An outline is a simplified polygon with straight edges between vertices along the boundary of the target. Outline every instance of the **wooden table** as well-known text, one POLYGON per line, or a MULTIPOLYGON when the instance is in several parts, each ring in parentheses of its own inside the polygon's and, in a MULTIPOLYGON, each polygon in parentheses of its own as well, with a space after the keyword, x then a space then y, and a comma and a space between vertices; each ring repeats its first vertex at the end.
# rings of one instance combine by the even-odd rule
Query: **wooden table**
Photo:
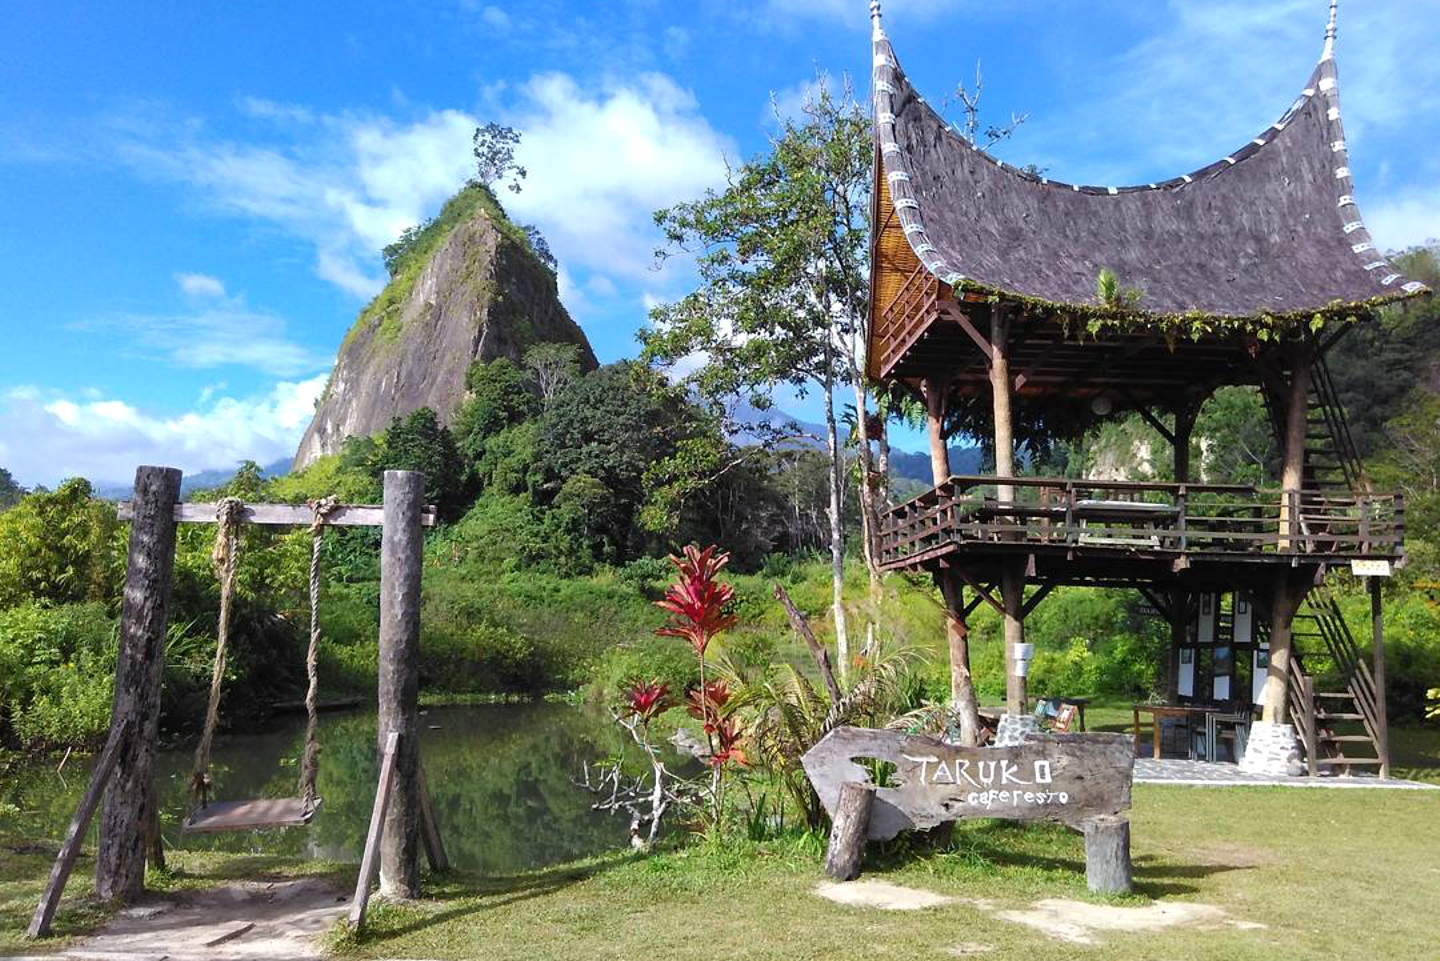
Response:
POLYGON ((1214 713, 1216 709, 1212 708, 1166 705, 1136 704, 1133 708, 1133 726, 1134 748, 1137 757, 1141 750, 1141 712, 1151 713, 1151 727, 1153 746, 1153 757, 1158 760, 1162 755, 1161 748, 1160 729, 1162 718, 1178 718, 1186 720, 1188 724, 1192 719, 1214 713))

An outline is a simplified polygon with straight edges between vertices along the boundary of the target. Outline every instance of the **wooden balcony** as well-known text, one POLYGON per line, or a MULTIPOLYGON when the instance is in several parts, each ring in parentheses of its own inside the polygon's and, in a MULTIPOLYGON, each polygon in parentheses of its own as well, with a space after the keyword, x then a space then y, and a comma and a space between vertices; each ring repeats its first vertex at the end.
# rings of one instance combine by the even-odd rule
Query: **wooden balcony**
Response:
POLYGON ((881 523, 881 565, 890 571, 948 566, 983 567, 1015 554, 1029 555, 1033 578, 1061 583, 1160 581, 1209 565, 1232 569, 1239 563, 1341 563, 1360 558, 1399 561, 1403 556, 1403 498, 1397 494, 1335 494, 1306 491, 1288 493, 1241 486, 1024 478, 1006 480, 1014 495, 1002 501, 995 477, 958 477, 886 512, 881 523))

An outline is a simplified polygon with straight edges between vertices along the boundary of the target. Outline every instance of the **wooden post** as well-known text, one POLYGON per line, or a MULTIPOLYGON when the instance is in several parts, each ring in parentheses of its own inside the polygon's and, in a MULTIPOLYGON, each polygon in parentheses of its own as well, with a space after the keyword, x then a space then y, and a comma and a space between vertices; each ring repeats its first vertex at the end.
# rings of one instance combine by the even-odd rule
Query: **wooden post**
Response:
MULTIPOLYGON (((1012 382, 1009 371, 1008 348, 1010 321, 1010 307, 1004 304, 995 304, 991 311, 990 336, 991 354, 990 377, 994 426, 995 471, 998 478, 1014 477, 1014 452, 1012 406, 1012 382)), ((1000 484, 997 488, 997 497, 1001 503, 1011 503, 1014 499, 1014 487, 1000 484)))
POLYGON ((1181 649, 1186 646, 1188 639, 1189 605, 1189 596, 1186 591, 1177 589, 1170 592, 1170 602, 1171 614, 1170 618, 1171 634, 1167 680, 1167 704, 1179 705, 1179 682, 1181 649))
POLYGON ((409 471, 386 471, 384 475, 384 521, 382 541, 379 646, 378 724, 381 738, 398 733, 400 742, 395 762, 395 782, 381 843, 381 892, 390 897, 407 899, 419 896, 420 801, 418 776, 418 670, 423 544, 421 518, 424 505, 425 475, 409 471))
POLYGON ((112 728, 104 748, 90 779, 89 785, 71 822, 27 931, 28 938, 47 937, 57 908, 90 823, 120 758, 122 747, 132 740, 134 720, 128 719, 112 728))
POLYGON ((1294 538, 1300 529, 1298 501, 1304 478, 1306 440, 1310 383, 1310 368, 1314 357, 1310 339, 1303 335, 1300 340, 1290 343, 1288 351, 1291 374, 1286 401, 1285 430, 1281 445, 1283 460, 1279 539, 1278 548, 1281 552, 1296 549, 1294 538))
POLYGON ((1190 448, 1193 430, 1198 413, 1198 406, 1188 405, 1176 411, 1174 424, 1173 465, 1174 481, 1178 484, 1187 484, 1191 479, 1191 463, 1190 448))
POLYGON ((978 706, 970 667, 968 641, 969 630, 964 613, 963 579, 954 569, 942 569, 936 573, 945 608, 946 628, 950 669, 952 707, 959 716, 962 745, 977 746, 979 737, 978 706))
POLYGON ((380 842, 395 779, 395 763, 402 736, 397 732, 390 732, 385 738, 382 760, 376 795, 354 896, 348 918, 350 926, 357 932, 363 925, 371 889, 379 866, 379 854, 380 842))
POLYGON ((1372 677, 1375 690, 1375 709, 1378 740, 1377 747, 1380 760, 1380 776, 1387 779, 1390 774, 1390 754, 1388 744, 1388 712, 1386 698, 1386 689, 1381 580, 1376 577, 1369 577, 1369 588, 1371 604, 1373 659, 1372 677))
POLYGON ((832 819, 832 827, 824 868, 826 875, 841 881, 849 881, 858 878, 876 787, 864 782, 848 781, 841 786, 839 800, 832 819))
POLYGON ((133 901, 143 893, 147 813, 144 801, 151 789, 153 762, 158 733, 161 683, 176 539, 174 506, 180 495, 181 471, 172 468, 139 467, 135 477, 134 508, 122 608, 119 650, 112 703, 112 727, 126 727, 132 734, 120 748, 115 779, 107 791, 101 818, 96 864, 96 894, 104 900, 133 901))
POLYGON ((1024 566, 1014 563, 1006 563, 1002 569, 1001 580, 1002 601, 1005 609, 1004 630, 1007 706, 1007 713, 1017 716, 1025 714, 1027 710, 1027 679, 1018 675, 1015 655, 1016 645, 1024 642, 1023 612, 1024 576, 1024 566))
POLYGON ((1091 892, 1105 894, 1124 894, 1132 891, 1132 870, 1130 852, 1130 823, 1126 817, 1106 815, 1087 819, 1082 826, 1085 844, 1087 885, 1091 892))

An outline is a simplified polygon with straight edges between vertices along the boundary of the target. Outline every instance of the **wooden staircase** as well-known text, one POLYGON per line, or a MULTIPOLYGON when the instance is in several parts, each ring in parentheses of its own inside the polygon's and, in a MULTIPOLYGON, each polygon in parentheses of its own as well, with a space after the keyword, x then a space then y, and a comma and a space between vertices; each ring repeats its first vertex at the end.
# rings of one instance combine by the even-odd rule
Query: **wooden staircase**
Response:
MULTIPOLYGON (((1382 774, 1389 773, 1383 752, 1374 681, 1368 658, 1350 631, 1334 598, 1322 587, 1311 594, 1304 609, 1296 615, 1292 629, 1293 647, 1290 669, 1290 710, 1310 774, 1352 774, 1361 769, 1373 769, 1382 774), (1316 677, 1336 678, 1337 674, 1343 690, 1316 690, 1316 677), (1319 672, 1310 668, 1327 662, 1334 670, 1319 672)), ((1262 640, 1268 640, 1269 625, 1263 618, 1257 618, 1257 633, 1262 640)))
MULTIPOLYGON (((1324 357, 1321 353, 1311 365, 1307 412, 1305 465, 1302 485, 1305 490, 1322 493, 1345 494, 1368 491, 1370 486, 1324 357)), ((1283 397, 1278 396, 1273 386, 1268 386, 1262 392, 1277 439, 1285 434, 1283 397)))

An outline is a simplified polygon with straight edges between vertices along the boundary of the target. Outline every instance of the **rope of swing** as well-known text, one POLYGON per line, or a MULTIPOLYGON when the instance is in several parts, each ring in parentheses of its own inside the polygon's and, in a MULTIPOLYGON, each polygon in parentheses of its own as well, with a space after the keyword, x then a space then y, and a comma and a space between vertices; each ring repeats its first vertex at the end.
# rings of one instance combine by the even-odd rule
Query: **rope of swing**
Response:
POLYGON ((326 517, 337 505, 334 497, 308 502, 313 514, 311 528, 311 554, 309 574, 309 604, 310 634, 306 659, 307 689, 305 701, 307 720, 304 749, 300 775, 299 789, 306 813, 313 811, 317 803, 316 788, 318 773, 319 742, 318 737, 318 652, 321 632, 319 618, 319 608, 321 581, 321 558, 326 517))
POLYGON ((207 804, 210 781, 208 770, 213 739, 217 727, 229 636, 229 631, 239 552, 239 524, 245 504, 239 498, 228 497, 218 502, 216 512, 217 530, 210 560, 220 584, 220 605, 217 628, 217 639, 206 715, 200 740, 196 748, 193 769, 189 784, 190 804, 192 811, 207 804))

